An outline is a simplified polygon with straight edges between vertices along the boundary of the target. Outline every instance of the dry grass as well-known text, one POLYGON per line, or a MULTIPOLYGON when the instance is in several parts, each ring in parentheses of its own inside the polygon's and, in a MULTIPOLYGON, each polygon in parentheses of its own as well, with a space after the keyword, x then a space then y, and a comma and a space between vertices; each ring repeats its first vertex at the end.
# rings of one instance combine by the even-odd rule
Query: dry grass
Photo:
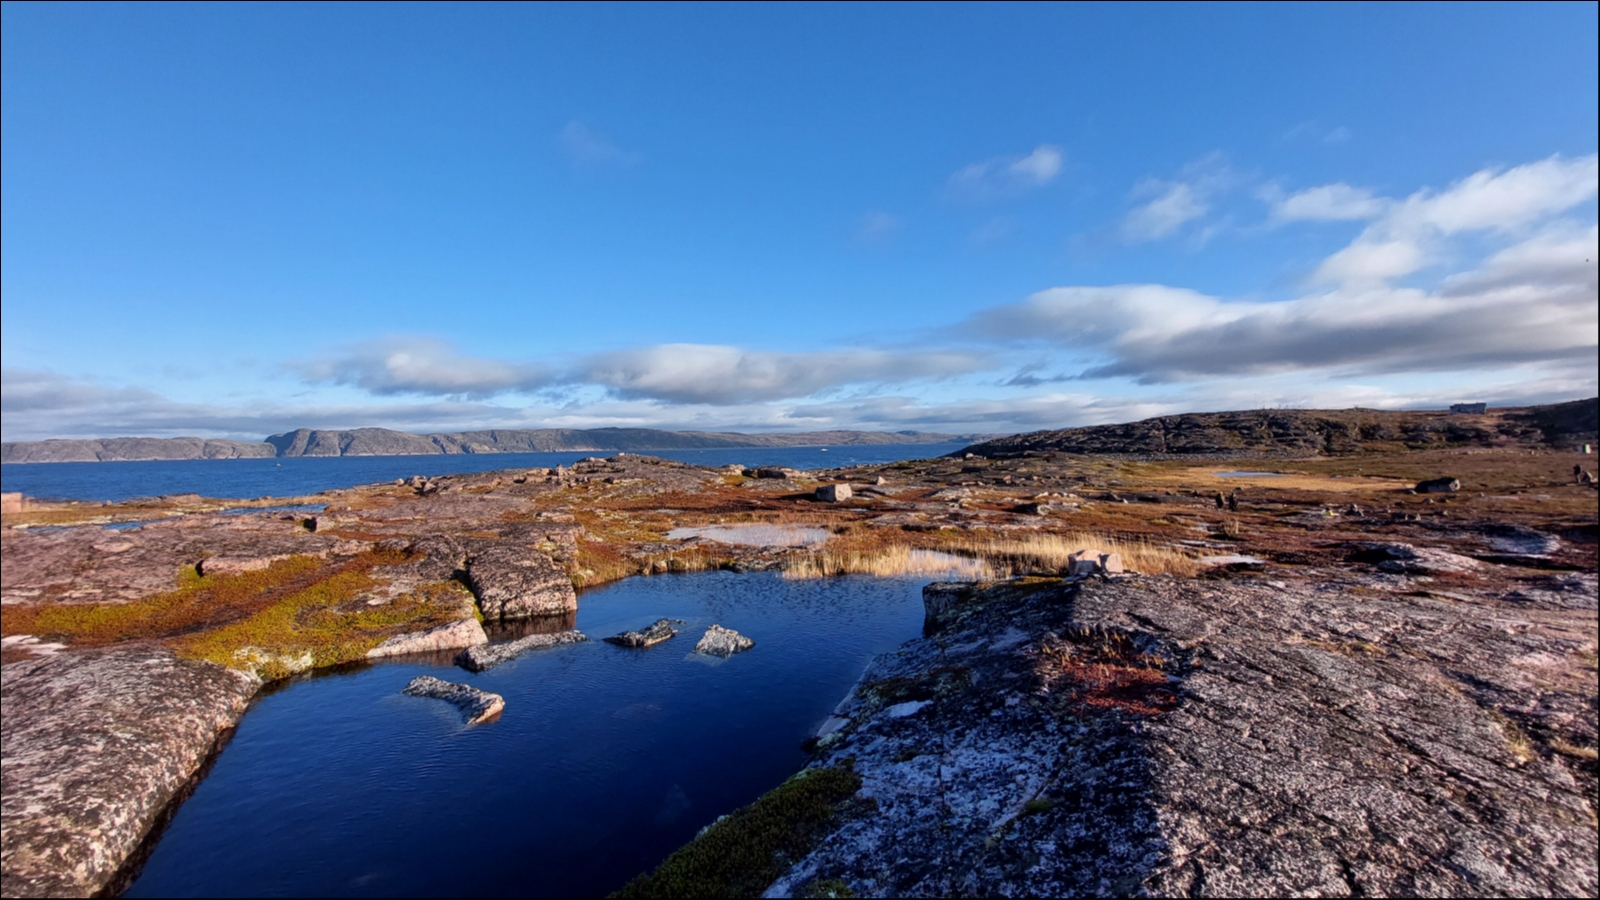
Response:
POLYGON ((791 579, 821 578, 849 574, 862 574, 884 577, 934 576, 962 580, 991 580, 997 575, 986 561, 933 551, 913 549, 905 546, 891 546, 886 548, 872 551, 819 552, 795 558, 783 571, 783 577, 791 579))
POLYGON ((1188 577, 1198 574, 1199 566, 1194 557, 1173 548, 1154 545, 1144 541, 1126 541, 1083 532, 1053 534, 1035 534, 1012 540, 971 541, 952 549, 988 562, 994 569, 1049 569, 1060 570, 1066 568, 1070 555, 1086 551, 1096 554, 1116 553, 1121 555, 1125 568, 1144 574, 1167 574, 1188 577))

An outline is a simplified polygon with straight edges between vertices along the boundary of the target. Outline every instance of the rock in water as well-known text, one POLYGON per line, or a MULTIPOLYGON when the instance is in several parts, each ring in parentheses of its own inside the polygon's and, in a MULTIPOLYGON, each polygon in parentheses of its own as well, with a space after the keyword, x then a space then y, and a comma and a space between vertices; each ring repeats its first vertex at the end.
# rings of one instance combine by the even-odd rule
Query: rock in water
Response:
POLYGON ((486 644, 488 639, 480 623, 474 618, 469 618, 424 631, 397 635, 386 640, 366 654, 368 658, 373 658, 414 653, 432 652, 486 644))
POLYGON ((660 643, 672 637, 677 633, 668 619, 662 618, 642 631, 627 631, 614 636, 605 638, 607 642, 620 646, 634 648, 647 648, 660 643))
POLYGON ((713 623, 694 647, 694 652, 727 658, 736 653, 750 649, 755 645, 752 640, 731 629, 724 628, 713 623))
POLYGON ((551 634, 537 634, 507 642, 470 646, 455 657, 456 664, 470 671, 480 672, 511 660, 527 652, 567 644, 588 641, 587 637, 577 629, 551 634))
POLYGON ((496 719, 505 706, 502 695, 482 691, 467 685, 449 682, 424 674, 413 679, 402 692, 408 695, 445 700, 458 708, 466 724, 475 724, 496 719))

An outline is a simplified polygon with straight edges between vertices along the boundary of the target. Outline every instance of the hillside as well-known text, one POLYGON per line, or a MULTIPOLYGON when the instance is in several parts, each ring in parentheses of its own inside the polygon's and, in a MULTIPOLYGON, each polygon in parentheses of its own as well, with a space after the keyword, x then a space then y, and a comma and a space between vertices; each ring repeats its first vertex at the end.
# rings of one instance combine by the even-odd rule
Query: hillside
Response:
POLYGON ((301 429, 268 437, 260 443, 192 438, 126 438, 8 442, 0 446, 0 462, 12 463, 297 457, 419 455, 572 451, 626 451, 635 452, 742 447, 756 448, 938 443, 980 439, 989 435, 961 435, 910 431, 896 432, 838 431, 760 434, 673 431, 617 428, 588 429, 490 430, 451 433, 417 434, 379 428, 364 428, 349 430, 301 429))
POLYGON ((1127 423, 1028 433, 983 442, 959 451, 991 459, 1041 452, 1092 454, 1275 456, 1335 455, 1458 446, 1501 446, 1517 444, 1564 446, 1595 441, 1600 411, 1600 398, 1542 406, 1496 409, 1480 415, 1453 414, 1445 411, 1325 410, 1259 410, 1175 415, 1127 423))

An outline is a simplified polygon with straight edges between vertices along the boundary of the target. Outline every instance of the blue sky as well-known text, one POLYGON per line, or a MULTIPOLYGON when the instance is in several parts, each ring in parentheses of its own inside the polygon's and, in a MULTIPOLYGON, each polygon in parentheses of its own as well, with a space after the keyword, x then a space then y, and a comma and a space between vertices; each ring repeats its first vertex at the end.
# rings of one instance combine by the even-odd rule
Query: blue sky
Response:
POLYGON ((1597 8, 1595 4, 1251 5, 68 5, 4 3, 0 37, 0 342, 5 440, 130 434, 252 437, 296 427, 468 428, 637 426, 750 430, 881 429, 1011 431, 1125 420, 1169 412, 1273 406, 1427 406, 1465 399, 1513 405, 1597 394, 1597 8))

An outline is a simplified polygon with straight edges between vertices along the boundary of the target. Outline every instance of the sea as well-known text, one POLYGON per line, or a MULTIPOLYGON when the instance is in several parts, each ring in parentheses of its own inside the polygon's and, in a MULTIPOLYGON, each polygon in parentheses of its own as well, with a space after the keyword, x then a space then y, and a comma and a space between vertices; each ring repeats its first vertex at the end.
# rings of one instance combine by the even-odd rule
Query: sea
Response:
MULTIPOLYGON (((301 496, 418 475, 431 476, 568 465, 582 458, 615 456, 617 451, 568 451, 527 453, 149 461, 0 464, 0 482, 5 492, 19 492, 36 499, 100 502, 193 493, 216 499, 251 499, 301 496)), ((748 466, 783 466, 806 470, 873 464, 938 457, 964 448, 965 442, 816 447, 730 448, 655 451, 640 453, 713 468, 736 463, 748 466)))

